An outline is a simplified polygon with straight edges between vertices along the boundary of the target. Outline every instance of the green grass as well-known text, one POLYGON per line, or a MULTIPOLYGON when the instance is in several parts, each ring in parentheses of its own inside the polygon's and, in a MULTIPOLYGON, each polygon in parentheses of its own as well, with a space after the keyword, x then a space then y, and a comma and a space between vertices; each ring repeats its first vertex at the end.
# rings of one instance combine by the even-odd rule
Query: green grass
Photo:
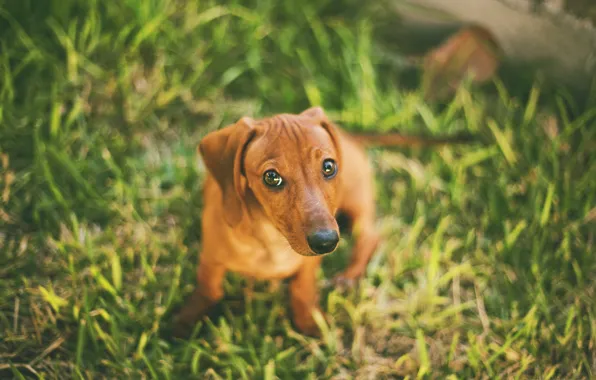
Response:
MULTIPOLYGON (((425 104, 417 91, 406 92, 398 81, 400 72, 376 37, 385 13, 354 0, 305 2, 263 0, 214 2, 173 0, 79 1, 21 1, 0 9, 0 378, 226 378, 230 379, 317 378, 590 378, 596 371, 596 262, 594 245, 596 217, 596 108, 576 108, 563 96, 541 93, 538 86, 523 98, 511 96, 498 81, 491 94, 462 88, 454 100, 442 108, 425 104), (168 312, 192 290, 200 236, 201 182, 205 174, 194 153, 202 135, 246 115, 263 116, 278 112, 296 112, 320 103, 339 124, 352 128, 443 134, 464 130, 481 135, 487 143, 437 149, 370 150, 377 174, 379 227, 385 239, 359 288, 346 292, 324 286, 323 306, 332 319, 321 340, 299 335, 289 322, 285 283, 278 290, 229 274, 222 318, 198 325, 193 338, 177 340, 170 338, 168 312)), ((336 253, 325 259, 320 284, 344 267, 351 245, 347 238, 336 253)))

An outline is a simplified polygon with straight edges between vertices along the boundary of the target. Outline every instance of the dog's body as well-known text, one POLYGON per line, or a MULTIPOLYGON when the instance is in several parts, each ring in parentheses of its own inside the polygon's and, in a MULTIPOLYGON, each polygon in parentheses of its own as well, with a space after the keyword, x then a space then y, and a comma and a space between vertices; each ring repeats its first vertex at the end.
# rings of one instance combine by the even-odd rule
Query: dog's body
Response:
MULTIPOLYGON (((361 277, 380 239, 374 227, 375 210, 373 173, 362 142, 380 143, 375 136, 354 137, 342 131, 327 119, 322 109, 316 106, 298 115, 283 114, 258 121, 243 117, 238 123, 207 135, 200 143, 199 150, 209 172, 204 186, 203 245, 197 272, 198 286, 178 316, 178 327, 189 327, 223 297, 222 282, 227 271, 235 272, 258 279, 282 279, 291 277, 290 289, 294 323, 305 334, 317 334, 318 330, 311 312, 319 307, 316 275, 323 255, 336 249, 339 238, 339 231, 335 216, 340 212, 348 217, 355 242, 349 267, 336 279, 349 282, 361 277)), ((418 141, 394 135, 387 136, 392 145, 404 145, 418 141)))

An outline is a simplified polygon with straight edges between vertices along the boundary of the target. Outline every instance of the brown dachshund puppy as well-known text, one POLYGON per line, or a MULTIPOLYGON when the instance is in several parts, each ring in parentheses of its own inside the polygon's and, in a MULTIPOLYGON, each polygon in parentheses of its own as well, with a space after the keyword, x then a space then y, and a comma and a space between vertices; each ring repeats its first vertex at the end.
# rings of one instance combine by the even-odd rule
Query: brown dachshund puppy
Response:
POLYGON ((258 121, 245 117, 235 124, 209 134, 200 142, 198 149, 208 170, 208 175, 204 184, 203 239, 197 274, 198 285, 177 316, 176 335, 182 334, 223 297, 222 283, 228 270, 259 279, 278 279, 291 278, 290 289, 294 323, 301 332, 314 336, 319 332, 312 313, 318 307, 318 293, 316 275, 323 256, 335 250, 340 238, 336 215, 340 211, 349 218, 355 244, 349 267, 336 279, 346 281, 355 280, 362 275, 380 239, 375 229, 375 206, 372 170, 362 144, 393 145, 429 144, 453 141, 449 140, 421 140, 393 134, 382 136, 351 136, 342 131, 329 120, 320 107, 313 107, 298 115, 282 114, 258 121))

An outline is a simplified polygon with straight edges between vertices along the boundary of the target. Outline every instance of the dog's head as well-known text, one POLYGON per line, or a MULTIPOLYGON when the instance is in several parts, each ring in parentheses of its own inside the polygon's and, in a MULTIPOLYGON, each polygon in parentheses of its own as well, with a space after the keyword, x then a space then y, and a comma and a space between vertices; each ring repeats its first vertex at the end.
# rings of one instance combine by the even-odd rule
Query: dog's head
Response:
POLYGON ((327 118, 320 107, 313 107, 297 115, 284 114, 257 121, 244 117, 235 124, 209 134, 199 143, 199 151, 208 169, 221 188, 223 195, 225 219, 233 227, 251 212, 250 207, 259 207, 272 223, 286 238, 293 249, 301 255, 318 255, 334 251, 339 241, 339 231, 335 216, 337 210, 340 187, 339 182, 342 174, 341 151, 337 127, 327 118))

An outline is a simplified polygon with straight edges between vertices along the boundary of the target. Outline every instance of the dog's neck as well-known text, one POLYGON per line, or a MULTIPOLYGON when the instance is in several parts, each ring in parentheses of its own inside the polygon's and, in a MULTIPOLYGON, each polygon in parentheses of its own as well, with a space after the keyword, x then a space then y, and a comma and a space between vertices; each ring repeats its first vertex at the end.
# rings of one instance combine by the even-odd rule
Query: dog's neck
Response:
POLYGON ((243 214, 240 223, 231 228, 235 230, 240 230, 244 232, 249 236, 256 236, 261 231, 265 229, 269 231, 274 228, 272 222, 252 192, 248 189, 244 197, 243 214))
POLYGON ((262 206, 256 198, 250 189, 247 190, 245 197, 245 208, 246 214, 243 219, 245 226, 255 230, 255 228, 259 229, 263 226, 268 226, 273 224, 269 217, 264 210, 262 206))

